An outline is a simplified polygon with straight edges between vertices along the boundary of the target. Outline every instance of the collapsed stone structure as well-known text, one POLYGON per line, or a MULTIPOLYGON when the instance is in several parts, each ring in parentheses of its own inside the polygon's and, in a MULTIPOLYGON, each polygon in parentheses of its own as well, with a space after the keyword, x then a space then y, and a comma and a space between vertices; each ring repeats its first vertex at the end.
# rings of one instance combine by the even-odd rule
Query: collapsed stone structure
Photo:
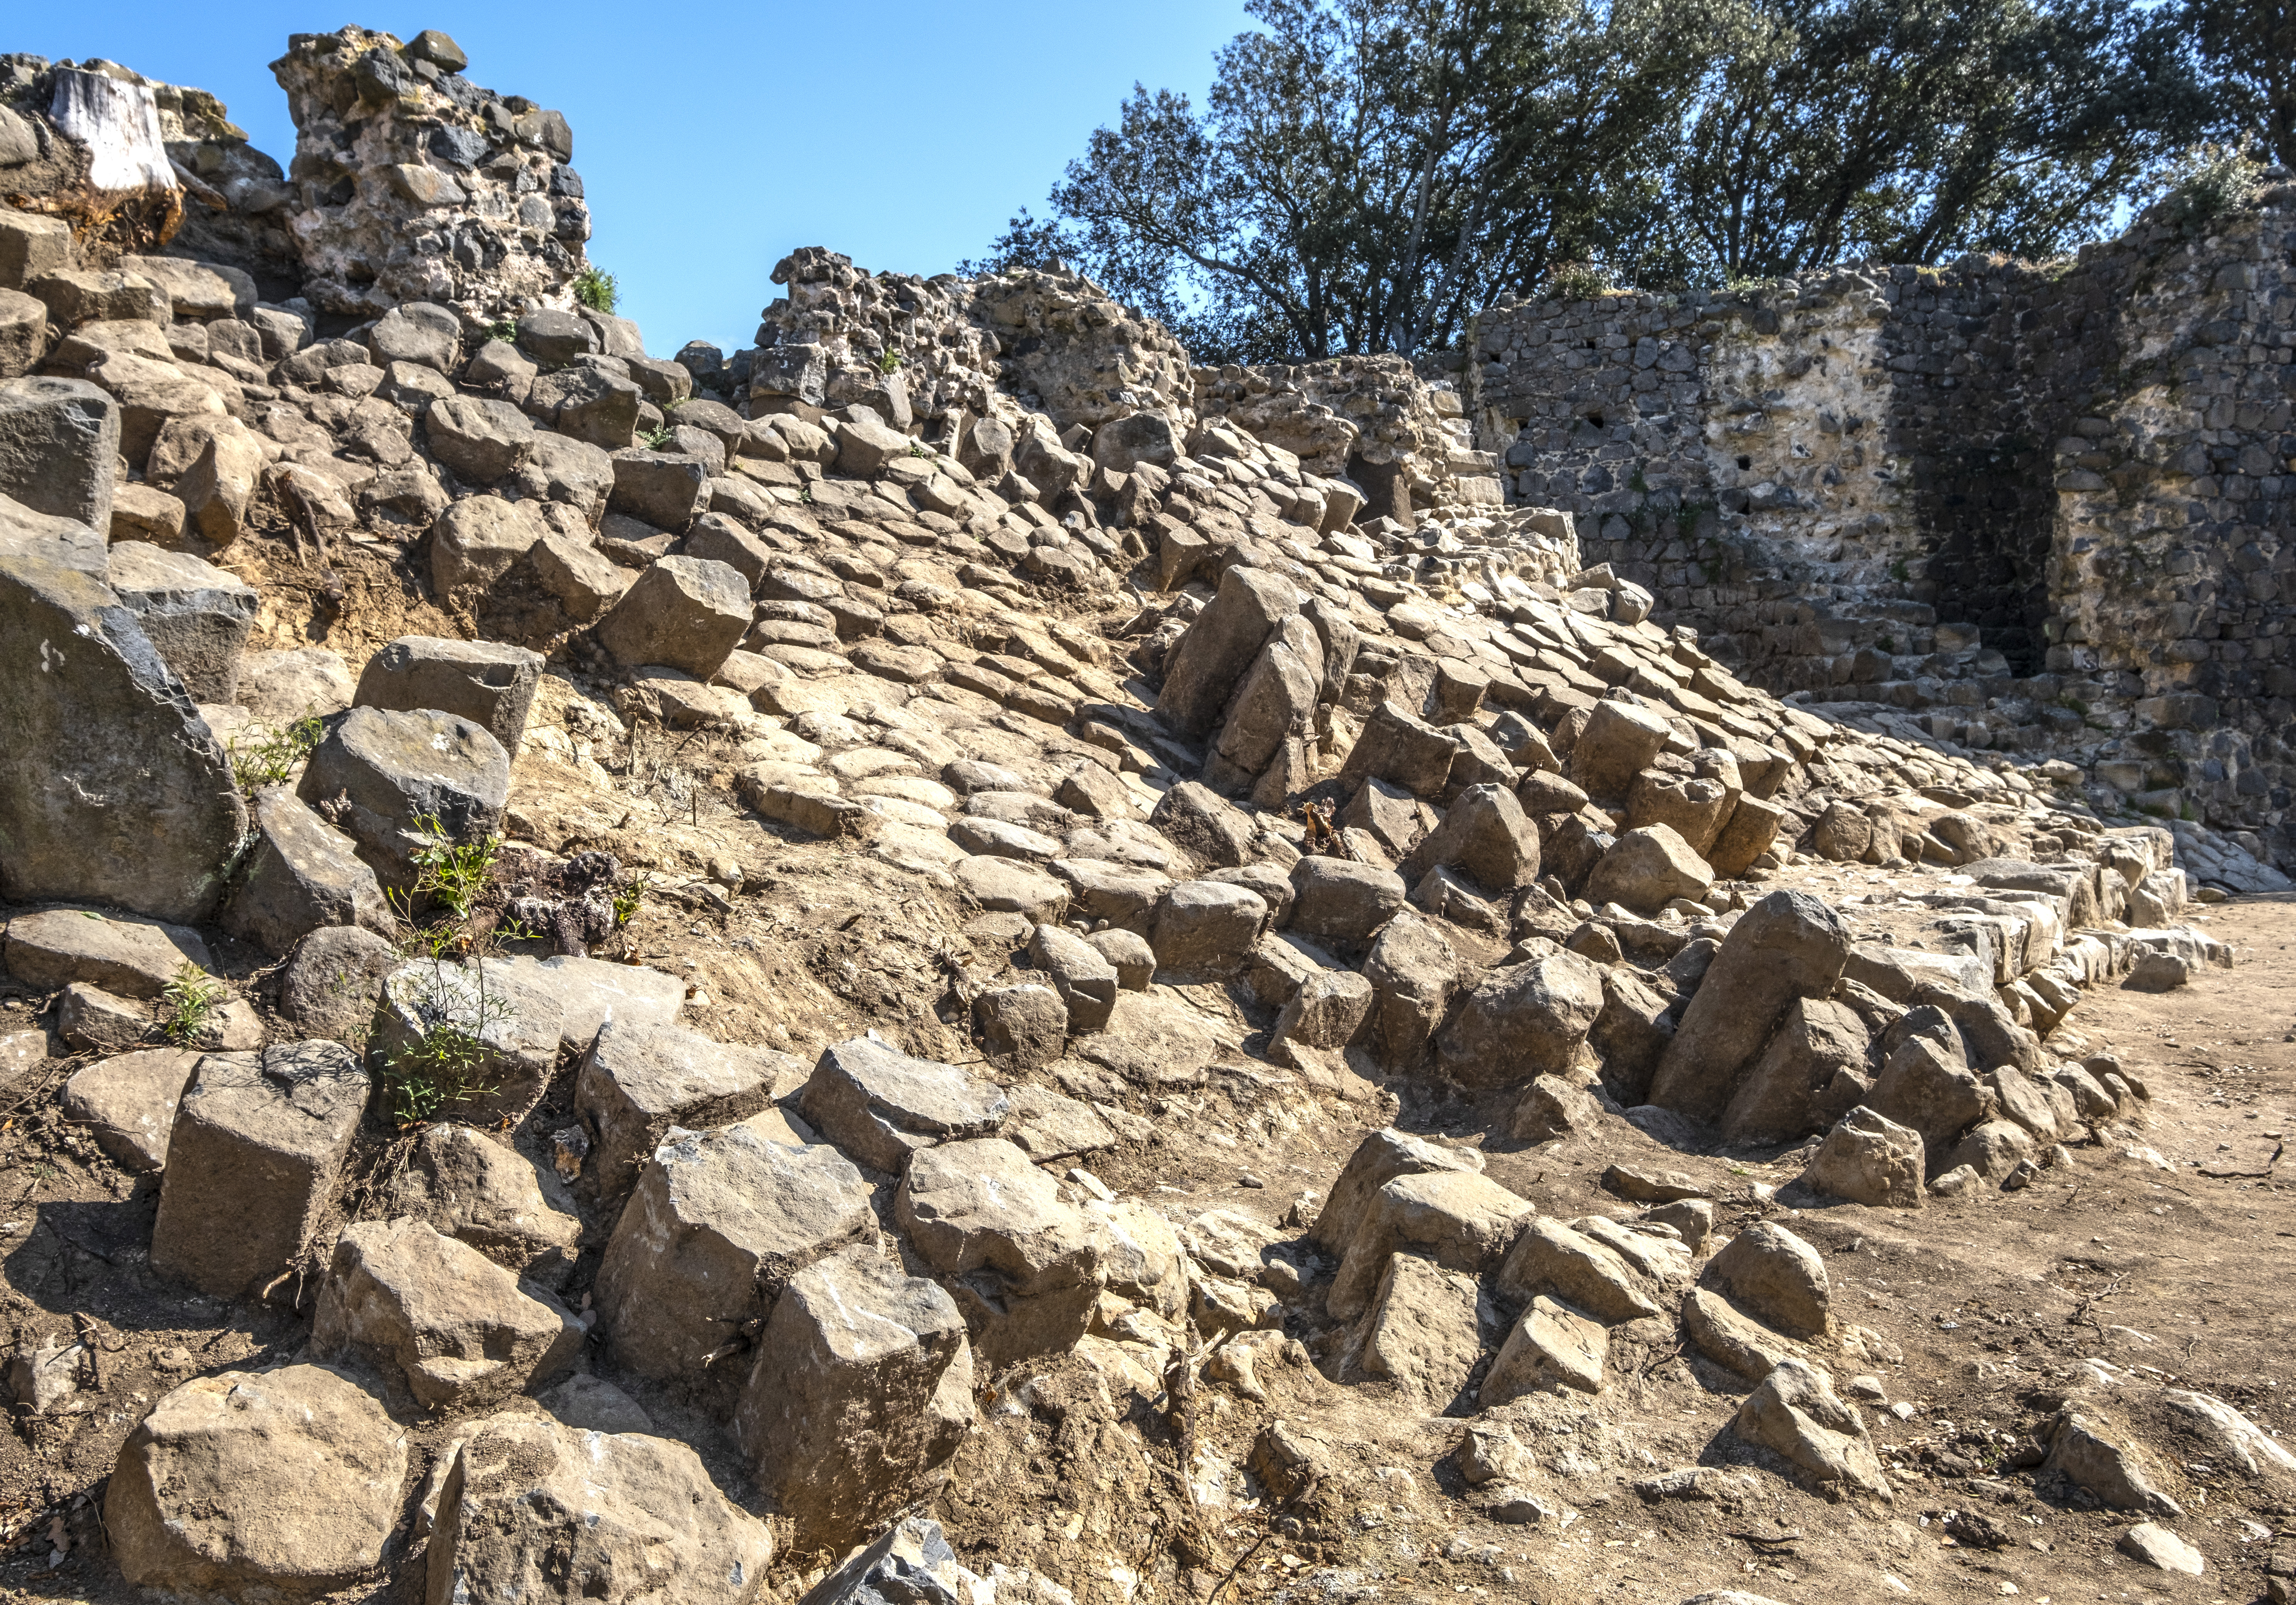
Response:
POLYGON ((1654 588, 1670 618, 1698 630, 1708 648, 1770 688, 1964 749, 2021 752, 2079 763, 2100 807, 2234 830, 2259 862, 2296 868, 2282 735, 2292 707, 2287 652, 2289 325, 2282 281, 2296 189, 2275 170, 2243 204, 2221 216, 2189 219, 2175 199, 2068 263, 2037 265, 1971 259, 1939 270, 1866 265, 1731 293, 1632 294, 1496 307, 1479 320, 1472 352, 1439 360, 1474 397, 1478 443, 1505 457, 1511 498, 1574 512, 1587 556, 1654 588))
MULTIPOLYGON (((652 357, 632 323, 568 303, 585 219, 562 119, 469 88, 452 39, 297 37, 278 67, 302 136, 289 185, 207 120, 177 174, 240 175, 207 232, 126 252, 62 180, 0 215, 0 714, 36 736, 0 780, 4 990, 53 1021, 0 1046, 55 1073, 62 1110, 115 1167, 159 1181, 128 1275, 283 1321, 276 1362, 176 1381, 122 1420, 102 1515, 125 1581, 248 1600, 314 1596, 417 1573, 432 1599, 968 1600, 1204 1592, 1257 1532, 1337 1589, 1422 1558, 1360 1503, 1505 1532, 1569 1527, 1567 1500, 1737 1501, 1756 1481, 1889 1502, 1908 1476, 1832 1373, 1903 1361, 1893 1338, 1846 1318, 1800 1204, 1973 1210, 2106 1156, 2141 1165, 2151 1084, 2068 1023, 2093 986, 2176 987, 2233 955, 2187 918, 2184 842, 2233 861, 2209 833, 2099 818, 2072 769, 1892 734, 1763 690, 1712 652, 1666 572, 1584 561, 1587 480, 1511 508, 1476 438, 1496 391, 1433 386, 1393 360, 1215 371, 1063 269, 918 280, 794 252, 752 349, 652 357), (1636 1443, 1653 1389, 1755 1470, 1660 1462, 1636 1443), (451 843, 480 852, 467 929, 421 904, 451 843), (1406 1477, 1355 1401, 1448 1434, 1406 1477), (1513 1149, 1602 1156, 1577 1195, 1506 1165, 1513 1149), (1269 1156, 1322 1154, 1308 1193, 1273 1197, 1269 1156), (1829 865, 1872 865, 1885 890, 1844 897, 1829 865), (459 1099, 417 1076, 456 1055, 459 1099)), ((2032 1424, 2029 1463, 2116 1508, 2172 1521, 2184 1477, 2072 1391, 2032 1424)), ((28 1419, 72 1410, 81 1349, 27 1344, 10 1376, 28 1419)), ((1710 381, 1659 344, 1632 393, 1693 408, 1710 381)), ((2187 1391, 2182 1409, 2225 1443, 2269 1443, 2233 1405, 2187 1391)), ((14 59, 31 97, 64 70, 14 59)))

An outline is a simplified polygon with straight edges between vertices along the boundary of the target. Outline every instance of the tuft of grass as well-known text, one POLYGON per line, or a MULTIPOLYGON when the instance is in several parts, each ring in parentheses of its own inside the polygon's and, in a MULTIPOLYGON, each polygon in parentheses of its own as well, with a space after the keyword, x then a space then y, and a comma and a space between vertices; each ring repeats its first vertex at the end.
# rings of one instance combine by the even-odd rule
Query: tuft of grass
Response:
POLYGON ((308 715, 283 728, 258 724, 233 737, 226 752, 237 784, 250 798, 266 786, 283 784, 324 737, 324 723, 317 715, 308 715))
POLYGON ((586 266, 572 280, 572 292, 579 304, 603 314, 613 314, 618 302, 619 290, 616 276, 594 266, 586 266))
POLYGON ((516 325, 512 319, 497 319, 488 326, 487 337, 488 342, 499 341, 514 343, 516 336, 516 325))
POLYGON ((674 441, 674 429, 667 424, 645 432, 639 437, 647 449, 659 450, 674 441))
POLYGON ((167 1040, 179 1047, 187 1046, 199 1036, 227 994, 225 984, 186 959, 161 992, 161 1004, 166 1016, 160 1030, 167 1040))
POLYGON ((903 365, 904 358, 898 349, 889 344, 877 358, 876 365, 880 374, 890 375, 903 365))

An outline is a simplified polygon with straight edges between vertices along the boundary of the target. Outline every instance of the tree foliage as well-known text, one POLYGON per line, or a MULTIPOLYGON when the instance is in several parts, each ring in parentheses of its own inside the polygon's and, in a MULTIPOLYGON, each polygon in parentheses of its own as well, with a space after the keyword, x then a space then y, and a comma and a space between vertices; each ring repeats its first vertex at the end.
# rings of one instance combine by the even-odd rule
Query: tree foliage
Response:
POLYGON ((2296 169, 2296 0, 2188 0, 2181 18, 2214 80, 2228 120, 2283 167, 2296 169))
POLYGON ((1050 219, 1021 212, 979 268, 1066 256, 1127 301, 1165 320, 1203 359, 1250 361, 1422 348, 1456 337, 1473 307, 1590 275, 1653 285, 1775 276, 1865 256, 1926 262, 1975 249, 2045 255, 2096 229, 2218 116, 2195 67, 2180 12, 2129 0, 1251 0, 1257 27, 1222 49, 1207 103, 1138 86, 1052 191, 1050 219))

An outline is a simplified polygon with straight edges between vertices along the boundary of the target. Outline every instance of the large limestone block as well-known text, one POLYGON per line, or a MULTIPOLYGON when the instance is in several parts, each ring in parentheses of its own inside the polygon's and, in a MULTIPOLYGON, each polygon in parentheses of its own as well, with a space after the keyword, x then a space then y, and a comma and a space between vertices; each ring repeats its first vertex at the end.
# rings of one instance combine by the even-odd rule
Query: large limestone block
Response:
POLYGON ((20 377, 0 384, 0 494, 39 513, 74 520, 107 532, 111 517, 121 428, 119 405, 100 388, 83 380, 55 377, 20 377))
POLYGON ((1301 857, 1292 868, 1291 879, 1293 895, 1289 928, 1309 938, 1359 951, 1403 907, 1407 889, 1403 876, 1375 865, 1312 854, 1301 857))
POLYGON ((1001 1089, 955 1066, 912 1058, 870 1036, 832 1045, 823 1051, 803 1092, 801 1110, 825 1138, 865 1165, 898 1174, 914 1151, 938 1142, 980 1137, 996 1132, 1012 1111, 1010 1101, 1001 1089))
POLYGON ((1612 1246, 1556 1219, 1536 1217, 1521 1230, 1500 1266, 1495 1284, 1502 1295, 1526 1302, 1543 1293, 1610 1326, 1663 1313, 1661 1285, 1612 1246))
POLYGON ((227 416, 227 407, 217 389, 174 365, 119 350, 106 354, 87 371, 87 378, 116 400, 119 408, 121 455, 132 465, 145 462, 167 425, 182 418, 220 422, 227 416))
POLYGON ((132 613, 96 580, 44 557, 0 554, 0 722, 14 757, 0 770, 0 895, 16 902, 81 897, 170 920, 196 921, 210 912, 223 890, 225 868, 246 829, 246 812, 223 750, 132 613))
POLYGON ((258 794, 255 807, 255 839, 247 851, 238 884, 220 918, 226 929, 273 954, 285 954, 311 932, 332 926, 357 926, 387 935, 397 924, 373 870, 357 856, 357 843, 328 823, 283 786, 270 786, 258 794))
POLYGON ((1365 1375, 1388 1379, 1430 1412, 1444 1412, 1457 1399, 1480 1354, 1480 1296, 1474 1279, 1414 1253, 1388 1255, 1363 1322, 1357 1363, 1365 1375))
POLYGON ((596 1300, 616 1360, 644 1376, 700 1381, 705 1357, 728 1341, 746 1321, 764 1317, 791 1276, 835 1248, 875 1236, 870 1188, 856 1166, 828 1145, 791 1146, 771 1140, 750 1124, 738 1124, 703 1133, 675 1130, 648 1164, 609 1242, 596 1282, 596 1300))
POLYGON ((572 1272, 582 1229, 574 1202, 553 1169, 460 1123, 439 1123, 429 1127, 417 1143, 391 1207, 405 1217, 423 1221, 437 1233, 468 1245, 498 1265, 547 1287, 561 1287, 572 1272))
POLYGON ((1057 1184, 1011 1141, 990 1138, 944 1143, 913 1155, 894 1203, 894 1218, 925 1260, 942 1274, 965 1316, 980 1355, 993 1367, 1067 1349, 1083 1334, 1104 1280, 1093 1230, 1083 1214, 1061 1199, 1057 1184))
POLYGON ((972 1397, 974 1369, 964 1317, 947 1293, 933 1282, 904 1274, 898 1258, 866 1246, 844 1249, 813 1264, 791 1279, 768 1318, 734 1423, 758 1483, 794 1526, 798 1548, 840 1551, 872 1533, 892 1513, 934 1493, 977 1414, 972 1397))
POLYGON ((1436 728, 1393 700, 1384 701, 1371 712, 1349 753, 1340 777, 1343 785, 1357 785, 1377 779, 1422 799, 1437 798, 1446 790, 1461 750, 1460 743, 1446 731, 1436 728))
POLYGON ((1723 1294, 1764 1323, 1793 1338, 1808 1338, 1823 1335, 1828 1328, 1831 1289, 1823 1259, 1810 1245, 1779 1224, 1765 1220, 1741 1231, 1709 1261, 1700 1279, 1702 1286, 1723 1294))
POLYGON ((1184 740, 1200 740, 1209 736, 1267 640, 1283 621, 1300 610, 1300 594, 1292 583, 1270 571, 1235 566, 1224 574, 1214 599, 1198 616, 1169 654, 1155 712, 1184 740))
POLYGON ((306 1036, 343 1041, 353 1040, 373 1022, 386 977, 399 966, 400 957, 392 943, 375 933, 358 926, 326 926, 312 932, 299 943, 281 978, 279 1009, 306 1036))
POLYGON ((1767 895, 1740 917, 1722 943, 1652 1076, 1649 1101, 1708 1124, 1720 1118, 1746 1066, 1764 1046, 1788 1005, 1795 999, 1828 997, 1848 959, 1849 932, 1832 908, 1804 893, 1782 891, 1767 895))
POLYGON ((769 1050, 723 1044, 670 1025, 619 1019, 606 1022, 582 1060, 576 1080, 575 1108, 595 1133, 592 1156, 586 1163, 603 1199, 620 1198, 636 1184, 641 1168, 653 1155, 673 1126, 698 1130, 732 1124, 762 1110, 772 1099, 776 1073, 791 1061, 769 1050))
POLYGON ((769 1528, 726 1498, 693 1448, 643 1434, 581 1429, 537 1414, 507 1413, 479 1421, 451 1453, 427 1553, 427 1605, 752 1605, 761 1598, 774 1549, 769 1528))
POLYGON ((1591 796, 1600 799, 1622 799, 1628 794, 1637 776, 1658 756, 1671 730, 1665 719, 1653 711, 1628 703, 1607 699, 1597 703, 1570 755, 1570 778, 1591 796))
POLYGON ((1874 1206, 1918 1209, 1924 1202, 1925 1151, 1922 1135, 1861 1106, 1851 1110, 1830 1131, 1800 1180, 1816 1192, 1874 1206))
POLYGON ((515 964, 488 959, 475 966, 426 957, 400 965, 385 975, 367 1049, 375 1063, 389 1066, 404 1055, 419 1051, 426 1039, 443 1027, 476 1041, 477 1064, 469 1074, 462 1103, 446 1106, 459 1118, 476 1120, 522 1115, 538 1098, 556 1067, 563 1042, 563 1016, 558 999, 546 990, 521 984, 515 964))
POLYGON ((426 438, 432 455, 463 480, 478 486, 491 485, 515 471, 532 450, 537 432, 531 421, 517 407, 504 401, 455 397, 436 401, 424 414, 426 438))
POLYGON ((1570 1069, 1580 1045, 1605 1007, 1602 971, 1587 959, 1558 949, 1523 963, 1493 970, 1468 995, 1437 1040, 1444 1075, 1464 1087, 1492 1088, 1520 1084, 1543 1074, 1559 1074, 1570 1069))
POLYGON ((716 674, 749 630, 751 617, 750 587, 737 569, 717 560, 667 556, 650 565, 609 610, 595 627, 596 638, 617 661, 630 667, 656 663, 685 671, 704 680, 716 674))
POLYGON ((1267 921, 1267 907, 1261 896, 1242 885, 1206 880, 1190 880, 1168 887, 1157 904, 1149 941, 1160 970, 1191 978, 1214 978, 1234 975, 1240 969, 1267 921))
POLYGON ((340 655, 326 648, 314 648, 246 653, 242 658, 237 701, 258 719, 279 724, 314 715, 325 716, 344 711, 351 703, 355 684, 340 655))
POLYGON ((197 704, 229 704, 236 701, 241 652, 255 621, 258 594, 238 577, 192 556, 135 541, 122 541, 111 545, 108 583, 114 593, 137 619, 145 635, 197 704))
POLYGON ((390 643, 370 659, 358 681, 355 700, 361 705, 399 711, 431 709, 460 716, 485 728, 515 761, 545 661, 539 654, 512 645, 406 636, 390 643))
POLYGON ((1602 1390, 1610 1334, 1604 1326, 1543 1295, 1534 1296, 1500 1348, 1480 1389, 1480 1402, 1486 1410, 1534 1392, 1572 1391, 1592 1395, 1602 1390))
POLYGON ((512 502, 498 497, 482 496, 458 500, 439 514, 431 530, 430 570, 433 590, 444 604, 471 605, 516 565, 521 558, 549 532, 549 527, 529 502, 512 502))
POLYGON ((0 955, 9 974, 29 984, 53 991, 80 982, 129 999, 157 999, 186 963, 204 971, 214 967, 208 947, 193 929, 152 920, 122 918, 81 909, 49 909, 18 915, 8 923, 0 955))
POLYGON ((509 793, 509 756, 488 729, 466 719, 435 711, 398 712, 355 706, 312 753, 297 793, 314 808, 348 799, 335 813, 336 826, 358 844, 363 856, 389 889, 410 888, 418 876, 413 855, 427 841, 425 821, 434 819, 451 841, 468 841, 496 830, 509 793))
POLYGON ((1407 1068, 1427 1049, 1436 1028, 1444 1020, 1464 973, 1464 963, 1439 923, 1404 909, 1384 926, 1364 963, 1361 972, 1374 988, 1371 1032, 1382 1057, 1391 1066, 1407 1068))
POLYGON ((1742 1403, 1733 1424, 1739 1437, 1772 1450, 1793 1464, 1805 1481, 1830 1494, 1866 1493, 1887 1501, 1893 1495, 1863 1421, 1855 1408, 1834 1395, 1826 1374, 1796 1358, 1782 1361, 1742 1403))
POLYGON ((152 1173, 164 1167, 176 1111, 201 1056, 184 1049, 160 1048, 117 1055, 75 1073, 64 1086, 62 1103, 68 1118, 88 1128, 102 1152, 125 1169, 137 1173, 152 1173))
POLYGON ((1404 1176, 1437 1172, 1480 1173, 1483 1162, 1480 1151, 1467 1148, 1453 1148, 1390 1127, 1370 1133, 1357 1146, 1334 1182, 1308 1234, 1318 1247, 1335 1255, 1345 1253, 1374 1196, 1389 1182, 1404 1176))
POLYGON ((1775 1033, 1747 1072, 1724 1110, 1720 1124, 1723 1135, 1729 1141, 1754 1143, 1790 1140, 1828 1124, 1860 1101, 1872 1082, 1866 1072, 1869 1035, 1859 1017, 1844 1004, 1817 998, 1797 998, 1789 1003, 1775 1033))
POLYGON ((1365 1309, 1392 1254, 1402 1250, 1423 1255, 1446 1269, 1480 1274, 1501 1259, 1532 1206, 1525 1200, 1474 1171, 1436 1170, 1398 1176, 1373 1193, 1348 1244, 1325 1303, 1334 1319, 1351 1320, 1365 1309))
POLYGON ((583 1328, 564 1306, 539 1288, 522 1287, 517 1278, 472 1248, 439 1234, 422 1221, 402 1219, 348 1225, 338 1239, 319 1291, 311 1338, 313 1352, 325 1359, 355 1352, 390 1377, 402 1379, 416 1403, 426 1410, 472 1411, 547 1384, 571 1366, 583 1342, 583 1328))
POLYGON ((1477 785, 1465 789, 1447 811, 1443 823, 1418 844, 1404 865, 1404 877, 1414 882, 1436 867, 1455 866, 1464 869, 1486 892, 1505 896, 1537 881, 1541 871, 1539 835, 1513 793, 1496 785, 1477 785))
POLYGON ((306 1245, 331 1202, 368 1097, 369 1080, 355 1056, 339 1043, 313 1040, 253 1053, 210 1054, 201 1059, 176 1115, 150 1256, 152 1268, 219 1297, 234 1298, 257 1291, 287 1269, 306 1245))
POLYGON ((194 1379, 164 1395, 127 1437, 106 1490, 103 1518, 113 1559, 131 1585, 251 1600, 308 1597, 348 1587, 381 1562, 386 1543, 398 1525, 408 1465, 408 1439, 378 1400, 340 1372, 321 1365, 296 1364, 264 1373, 230 1371, 194 1379))
POLYGON ((1696 901, 1705 895, 1713 880, 1712 870, 1670 824, 1652 824, 1631 829, 1620 835, 1594 868, 1586 883, 1585 898, 1597 905, 1616 902, 1640 915, 1654 915, 1677 898, 1696 901))

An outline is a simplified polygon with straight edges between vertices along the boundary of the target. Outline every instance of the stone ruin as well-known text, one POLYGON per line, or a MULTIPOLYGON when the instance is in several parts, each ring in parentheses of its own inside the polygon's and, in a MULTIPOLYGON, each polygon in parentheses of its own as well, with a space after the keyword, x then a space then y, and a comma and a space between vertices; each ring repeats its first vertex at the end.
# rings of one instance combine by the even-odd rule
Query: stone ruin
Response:
MULTIPOLYGON (((1861 270, 1721 298, 1538 304, 1486 313, 1472 361, 1199 369, 1169 333, 1059 267, 969 280, 871 273, 814 247, 783 261, 753 348, 650 356, 637 326, 575 300, 588 222, 563 117, 473 86, 450 37, 297 35, 275 67, 299 133, 288 170, 250 150, 212 98, 116 66, 0 60, 0 704, 14 757, 0 782, 0 1063, 56 1107, 78 1161, 154 1200, 102 1294, 265 1323, 260 1361, 161 1360, 108 1429, 98 1580, 256 1601, 422 1585, 433 1600, 1205 1599, 1267 1542, 1306 1587, 1411 1598, 1438 1564, 1494 1584, 1617 1496, 1655 1510, 1821 1496, 1882 1514, 1964 1459, 1885 1438, 1911 1333, 1833 1294, 1821 1207, 1891 1230, 2159 1158, 2145 1066, 2090 1049, 2075 1018, 2092 988, 2173 989, 2234 961, 2193 906, 2276 885, 2280 398, 2268 393, 2283 191, 2194 240, 2152 221, 2070 269, 1861 270), (430 904, 446 843, 493 844, 463 937, 430 904), (448 1041, 473 1067, 461 1102, 393 1104, 448 1041)), ((2170 1527, 2206 1480, 2161 1447, 2169 1417, 2272 1485, 2296 1464, 2233 1403, 2190 1389, 2145 1392, 2142 1431, 2117 1414, 2140 1372, 2081 1358, 1984 1462, 2135 1518, 2122 1551, 2169 1570, 2202 1563, 2170 1527)), ((70 1343, 24 1333, 8 1373, 29 1442, 108 1403, 98 1320, 70 1343)), ((89 1499, 42 1510, 61 1567, 89 1499)))
POLYGON ((1800 704, 1950 750, 2012 753, 2074 763, 2102 816, 2198 822, 2229 836, 2264 875, 2233 862, 2226 884, 2275 890, 2296 857, 2287 821, 2295 770, 2283 739, 2296 705, 2286 591, 2292 571, 2289 359, 2296 337, 2284 277, 2296 229, 2296 185, 2275 169, 2244 207, 2198 223, 2169 202, 2068 262, 2037 265, 1970 258, 1939 270, 1863 265, 1742 291, 1511 304, 1482 315, 1471 363, 1457 351, 1430 364, 1474 397, 1476 443, 1505 467, 1509 500, 1574 513, 1586 556, 1645 586, 1718 656, 1800 704))

